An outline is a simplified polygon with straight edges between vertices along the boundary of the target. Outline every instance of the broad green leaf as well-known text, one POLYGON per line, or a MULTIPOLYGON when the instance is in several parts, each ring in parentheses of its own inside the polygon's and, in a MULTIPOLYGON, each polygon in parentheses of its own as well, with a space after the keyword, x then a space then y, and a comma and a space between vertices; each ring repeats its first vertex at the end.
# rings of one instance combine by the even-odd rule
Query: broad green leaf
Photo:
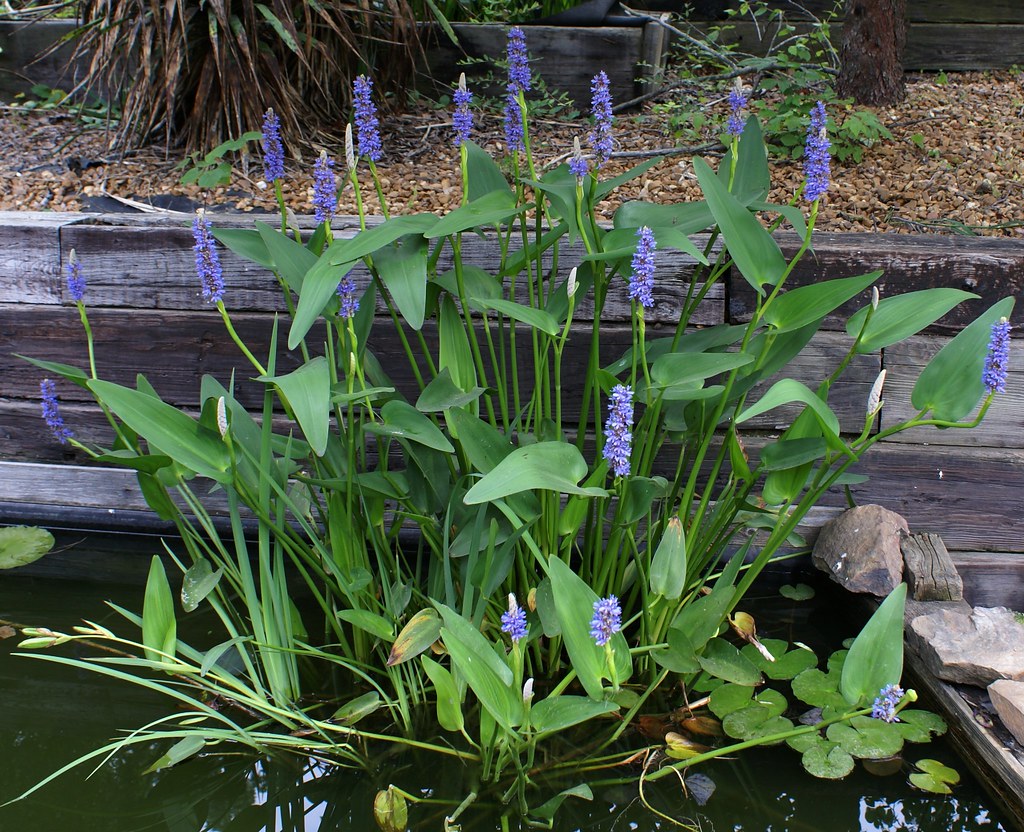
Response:
POLYGON ((434 379, 429 382, 420 395, 416 402, 415 407, 418 411, 425 413, 443 412, 451 408, 460 408, 478 399, 485 389, 476 386, 469 391, 464 391, 455 385, 451 377, 449 367, 444 367, 434 379))
POLYGON ((478 378, 468 334, 463 320, 452 298, 446 295, 441 299, 438 327, 439 345, 438 370, 449 370, 452 381, 461 389, 467 392, 477 386, 478 378))
POLYGON ((791 469, 821 459, 826 455, 828 447, 824 439, 820 436, 777 440, 765 446, 761 451, 759 469, 763 472, 770 472, 791 469))
POLYGON ((829 740, 837 743, 852 756, 859 759, 880 759, 894 756, 899 753, 903 746, 903 738, 895 725, 866 717, 855 717, 849 724, 835 723, 826 728, 826 735, 829 740))
POLYGON ((41 369, 49 375, 57 375, 83 388, 88 389, 88 383, 90 376, 84 371, 73 366, 57 362, 44 361, 19 354, 13 354, 16 358, 24 360, 41 369))
POLYGON ((455 409, 445 411, 445 419, 452 436, 458 441, 474 469, 486 475, 515 449, 512 443, 495 427, 464 411, 455 409))
POLYGON ((717 688, 711 692, 709 700, 709 708, 720 720, 728 715, 749 706, 753 696, 753 687, 728 683, 717 688))
MULTIPOLYGON (((462 286, 466 297, 474 297, 487 299, 498 298, 502 297, 502 284, 500 278, 481 268, 464 262, 461 267, 462 286)), ((459 291, 459 282, 457 274, 453 269, 433 277, 433 282, 455 297, 459 297, 464 293, 459 291)))
POLYGON ((471 307, 479 311, 496 311, 551 336, 557 335, 561 329, 554 317, 544 310, 531 307, 499 298, 469 298, 468 302, 471 307))
POLYGON ((777 723, 770 722, 784 713, 788 704, 784 696, 771 688, 762 691, 747 704, 722 716, 722 729, 727 735, 736 739, 745 740, 775 732, 772 728, 777 727, 777 723))
POLYGON ((785 650, 785 643, 770 639, 765 639, 763 643, 776 659, 774 662, 767 661, 751 644, 746 646, 740 651, 746 656, 769 678, 775 680, 782 680, 793 679, 808 669, 816 666, 817 658, 812 651, 798 647, 788 651, 785 650))
POLYGON ((163 755, 152 764, 143 774, 150 774, 175 765, 193 756, 205 747, 205 741, 203 737, 190 735, 179 740, 163 755))
POLYGON ((332 721, 348 726, 353 725, 380 709, 382 705, 379 692, 371 691, 353 699, 338 708, 332 716, 332 721))
POLYGON ((414 330, 422 329, 426 309, 427 267, 427 241, 420 235, 409 235, 399 240, 396 245, 383 247, 374 254, 373 261, 376 269, 406 323, 414 330))
POLYGON ((471 141, 463 144, 467 152, 467 173, 469 196, 471 202, 492 192, 499 191, 513 192, 511 187, 490 154, 471 141))
POLYGON ((395 399, 386 403, 380 410, 381 422, 367 425, 365 429, 370 432, 416 443, 446 453, 454 453, 454 448, 442 432, 432 420, 403 400, 395 399))
MULTIPOLYGON (((877 309, 873 312, 857 348, 858 353, 869 353, 901 341, 932 324, 963 301, 978 298, 975 294, 952 288, 932 288, 881 299, 877 309)), ((872 308, 866 305, 849 318, 846 325, 846 333, 856 338, 861 332, 865 319, 872 308)))
POLYGON ((516 202, 514 194, 506 188, 489 192, 457 208, 438 220, 424 235, 429 239, 448 236, 476 228, 497 225, 524 210, 516 202))
POLYGON ((854 760, 846 751, 836 744, 828 741, 821 741, 803 753, 801 760, 803 767, 813 776, 824 779, 841 779, 847 776, 854 768, 854 760))
POLYGON ((914 772, 909 775, 909 780, 911 784, 918 788, 930 793, 947 795, 952 794, 952 790, 949 784, 938 778, 926 772, 914 772))
POLYGON ((955 785, 960 782, 960 775, 956 770, 949 767, 936 760, 927 758, 919 760, 915 763, 916 768, 946 783, 955 785))
POLYGON ((335 299, 338 285, 357 263, 353 260, 341 265, 330 262, 326 251, 314 266, 304 276, 297 306, 289 328, 288 349, 296 349, 330 302, 335 299))
POLYGON ((866 289, 883 273, 879 270, 862 276, 830 280, 795 288, 776 298, 769 306, 763 316, 763 321, 781 332, 795 330, 821 319, 866 289))
POLYGON ((784 378, 775 383, 759 400, 747 408, 736 417, 736 422, 741 423, 777 407, 795 402, 803 403, 812 409, 822 427, 834 435, 839 434, 839 420, 829 406, 804 384, 791 378, 784 378))
POLYGON ((934 736, 940 736, 946 732, 947 725, 943 718, 932 712, 918 709, 904 708, 899 713, 899 722, 895 724, 906 741, 917 743, 928 742, 934 736))
POLYGON ((435 610, 428 608, 417 612, 405 625, 393 643, 386 665, 392 667, 407 661, 421 654, 439 639, 442 624, 440 618, 435 610))
POLYGON ((802 583, 798 583, 795 585, 786 584, 780 587, 779 594, 784 597, 798 602, 812 599, 815 595, 814 588, 802 583))
POLYGON ((223 574, 222 568, 214 571, 208 560, 200 558, 184 573, 180 597, 182 607, 185 612, 193 612, 206 597, 215 589, 223 574))
MULTIPOLYGON (((669 482, 661 476, 652 477, 632 476, 627 481, 619 516, 622 523, 631 524, 645 517, 650 512, 656 501, 664 499, 669 491, 669 482)), ((603 482, 606 474, 599 466, 584 483, 588 486, 603 482)), ((585 510, 586 503, 581 501, 585 510)))
POLYGON ((678 628, 669 628, 665 637, 667 647, 653 652, 652 657, 657 664, 673 673, 688 674, 698 673, 701 669, 694 646, 687 635, 678 628))
POLYGON ((270 270, 274 268, 274 262, 259 232, 251 229, 241 229, 219 228, 214 227, 213 236, 227 248, 245 259, 270 270))
POLYGON ((390 641, 394 635, 392 623, 382 616, 369 610, 353 609, 342 609, 337 612, 337 617, 351 624, 361 630, 385 641, 390 641))
POLYGON ((793 679, 792 688, 794 695, 809 705, 822 708, 829 707, 840 709, 848 708, 848 704, 839 692, 838 685, 838 674, 831 673, 827 674, 816 668, 811 668, 800 673, 793 679))
POLYGON ((851 705, 862 707, 871 703, 885 686, 899 683, 903 667, 903 648, 904 614, 907 586, 904 582, 894 589, 873 614, 851 646, 844 662, 840 682, 840 692, 851 705))
POLYGON ((764 285, 775 285, 785 272, 786 262, 776 242, 753 214, 734 196, 728 191, 709 166, 701 158, 694 158, 693 163, 695 172, 708 205, 721 231, 729 253, 742 276, 759 292, 764 285))
POLYGON ((415 234, 425 235, 438 221, 434 214, 420 213, 392 217, 375 226, 359 232, 351 238, 336 238, 326 251, 321 259, 332 265, 351 264, 408 235, 415 234))
POLYGON ((920 375, 912 391, 911 402, 916 410, 929 412, 936 420, 957 421, 970 414, 985 393, 983 374, 992 325, 1004 317, 1009 318, 1014 305, 1014 298, 1008 297, 995 304, 962 330, 935 355, 920 375))
POLYGON ((654 381, 661 385, 668 387, 702 381, 708 378, 748 364, 754 361, 755 356, 745 353, 722 353, 675 352, 666 354, 655 360, 651 368, 651 374, 654 381))
MULTIPOLYGON (((770 189, 770 171, 768 165, 768 156, 760 125, 756 116, 751 115, 746 121, 739 139, 737 162, 731 190, 744 204, 756 200, 766 199, 770 189)), ((731 150, 720 164, 719 173, 720 177, 727 177, 730 167, 731 150)))
POLYGON ((558 732, 606 714, 615 712, 620 709, 616 703, 608 701, 597 701, 587 697, 568 695, 562 695, 548 698, 532 706, 530 713, 531 727, 539 734, 558 732))
POLYGON ((163 662, 168 661, 161 653, 173 656, 176 650, 176 622, 172 594, 161 559, 155 554, 152 558, 144 595, 142 622, 142 635, 146 658, 154 662, 163 662))
POLYGON ((331 413, 331 387, 330 366, 325 356, 319 356, 303 364, 291 373, 282 376, 260 377, 261 381, 274 384, 288 403, 311 448, 317 456, 323 456, 327 446, 331 413))
POLYGON ((438 723, 445 731, 460 732, 464 729, 464 721, 461 698, 458 688, 449 670, 424 654, 420 657, 424 670, 434 687, 434 693, 438 723))
POLYGON ((668 520, 665 531, 652 559, 650 569, 650 587, 652 593, 673 601, 679 598, 686 586, 687 564, 685 533, 681 522, 676 515, 668 520))
POLYGON ((707 644, 703 652, 698 659, 700 665, 704 671, 714 676, 736 684, 753 686, 759 684, 761 680, 760 672, 751 661, 741 654, 739 650, 732 644, 720 638, 713 638, 707 644))
POLYGON ((94 379, 89 382, 89 387, 96 397, 138 434, 151 442, 185 468, 221 483, 231 482, 229 471, 230 460, 227 448, 219 435, 202 427, 196 420, 151 395, 102 380, 94 379))
POLYGON ((260 236, 273 263, 272 267, 281 277, 290 289, 296 293, 300 292, 304 276, 318 263, 318 257, 306 247, 265 223, 257 221, 255 225, 260 236))
POLYGON ((581 487, 577 484, 588 474, 586 462, 577 447, 564 442, 552 441, 538 443, 515 449, 470 489, 463 499, 467 505, 489 502, 511 495, 536 489, 588 496, 606 496, 607 492, 599 487, 581 487))
POLYGON ((672 204, 657 204, 638 201, 625 202, 616 212, 613 221, 615 228, 638 228, 642 226, 654 227, 672 227, 684 235, 689 235, 705 230, 715 222, 707 203, 703 201, 695 202, 683 202, 672 204))
POLYGON ((700 597, 686 604, 670 626, 684 633, 697 651, 701 651, 711 638, 716 637, 735 595, 735 589, 730 586, 716 584, 711 593, 700 597))
POLYGON ((585 783, 563 790, 540 806, 529 810, 529 816, 545 822, 545 826, 552 828, 551 823, 558 810, 567 798, 573 797, 588 801, 593 801, 593 794, 589 785, 585 783))
POLYGON ((13 526, 0 529, 0 569, 11 569, 26 565, 40 559, 53 548, 55 541, 53 536, 49 531, 37 527, 13 526))
MULTIPOLYGON (((551 582, 552 594, 562 637, 572 665, 589 697, 598 701, 604 698, 602 679, 610 677, 606 649, 596 645, 589 631, 595 604, 599 599, 594 591, 562 561, 552 556, 547 561, 546 569, 551 582)), ((620 685, 627 681, 632 671, 632 663, 624 636, 621 632, 613 635, 609 643, 615 666, 615 681, 620 685)))

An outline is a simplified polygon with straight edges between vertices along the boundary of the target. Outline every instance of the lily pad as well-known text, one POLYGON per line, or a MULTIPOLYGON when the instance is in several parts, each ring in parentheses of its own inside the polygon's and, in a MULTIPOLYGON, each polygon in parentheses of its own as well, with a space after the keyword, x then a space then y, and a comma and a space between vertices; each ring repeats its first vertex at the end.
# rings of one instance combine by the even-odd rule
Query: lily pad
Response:
POLYGON ((40 559, 52 549, 55 543, 53 535, 49 531, 37 527, 13 526, 0 529, 0 569, 11 569, 26 565, 40 559))
POLYGON ((854 762, 853 757, 837 744, 827 741, 820 741, 803 753, 801 761, 805 769, 814 776, 825 779, 840 779, 848 775, 854 769, 854 762))
POLYGON ((828 739, 839 744, 854 757, 865 759, 877 759, 891 757, 899 753, 903 745, 903 736, 895 724, 863 717, 856 717, 848 724, 836 723, 829 726, 826 733, 828 739))
POLYGON ((844 708, 847 704, 838 690, 838 674, 827 674, 816 668, 812 668, 802 672, 793 679, 792 688, 794 695, 804 702, 815 707, 824 708, 830 706, 840 708, 844 708))
POLYGON ((906 741, 917 743, 928 742, 933 736, 939 736, 945 733, 947 729, 947 723, 939 716, 931 712, 917 709, 903 709, 899 714, 900 722, 896 726, 906 741))
POLYGON ((799 583, 795 585, 786 584, 779 588, 779 594, 786 598, 796 601, 803 601, 811 599, 815 596, 815 592, 813 588, 803 583, 799 583))

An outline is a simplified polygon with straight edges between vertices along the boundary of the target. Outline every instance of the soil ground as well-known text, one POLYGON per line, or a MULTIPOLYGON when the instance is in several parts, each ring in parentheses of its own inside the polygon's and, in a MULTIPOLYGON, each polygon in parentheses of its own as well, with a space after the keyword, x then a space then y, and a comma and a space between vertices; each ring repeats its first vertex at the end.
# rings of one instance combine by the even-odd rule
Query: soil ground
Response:
MULTIPOLYGON (((906 103, 875 112, 894 137, 866 148, 861 163, 833 161, 833 184, 818 220, 819 231, 949 232, 1024 237, 1024 92, 1019 72, 910 76, 906 103)), ((155 147, 122 155, 109 148, 111 134, 62 111, 20 111, 7 106, 0 111, 0 210, 106 211, 127 209, 119 198, 182 211, 203 203, 241 211, 275 211, 272 194, 262 185, 259 160, 241 160, 229 186, 211 191, 179 185, 181 155, 155 147)), ((401 115, 381 119, 386 155, 379 168, 391 212, 449 209, 458 204, 461 190, 447 111, 422 103, 401 115)), ((659 150, 680 146, 668 116, 649 103, 642 110, 615 117, 616 155, 606 170, 610 177, 659 150)), ((621 190, 603 208, 608 217, 620 200, 640 198, 658 202, 675 202, 700 198, 689 153, 667 153, 663 161, 621 190)), ((585 120, 543 121, 533 124, 535 158, 545 165, 570 153, 574 136, 588 132, 585 120)), ((285 199, 297 213, 311 213, 311 164, 289 163, 285 199)), ((773 161, 773 201, 788 202, 804 176, 799 161, 773 161)), ((478 118, 476 141, 494 152, 500 150, 502 126, 499 114, 478 118)), ((724 119, 724 102, 706 111, 708 125, 700 138, 713 146, 724 119)), ((341 195, 338 213, 355 213, 353 190, 347 186, 341 195)), ((369 196, 367 208, 375 211, 375 197, 369 196)))

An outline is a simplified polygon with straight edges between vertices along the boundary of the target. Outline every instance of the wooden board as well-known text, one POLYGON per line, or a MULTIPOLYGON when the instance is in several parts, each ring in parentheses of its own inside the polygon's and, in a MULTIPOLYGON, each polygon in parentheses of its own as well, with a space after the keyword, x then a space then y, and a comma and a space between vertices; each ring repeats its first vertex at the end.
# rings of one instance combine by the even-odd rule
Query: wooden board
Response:
MULTIPOLYGON (((906 9, 907 19, 912 22, 947 23, 1024 23, 1024 7, 1016 0, 993 0, 983 3, 977 3, 972 0, 907 0, 906 9)), ((769 8, 781 10, 790 21, 811 16, 825 19, 836 7, 836 0, 802 0, 798 5, 784 0, 768 0, 767 4, 769 8)), ((692 7, 691 20, 717 20, 726 18, 725 10, 739 8, 739 0, 693 0, 686 5, 692 7)), ((845 12, 841 3, 837 17, 841 20, 845 12)), ((658 3, 656 8, 664 8, 666 4, 658 3)), ((683 3, 675 3, 676 8, 683 3)))
POLYGON ((1021 570, 1024 565, 1024 555, 1019 552, 993 552, 962 551, 950 553, 963 582, 964 599, 973 606, 988 607, 1005 607, 1017 610, 1024 608, 1024 584, 1021 580, 1021 570))
POLYGON ((60 231, 75 222, 83 215, 40 212, 1 213, 0 228, 0 300, 15 303, 60 303, 63 281, 61 272, 60 231))

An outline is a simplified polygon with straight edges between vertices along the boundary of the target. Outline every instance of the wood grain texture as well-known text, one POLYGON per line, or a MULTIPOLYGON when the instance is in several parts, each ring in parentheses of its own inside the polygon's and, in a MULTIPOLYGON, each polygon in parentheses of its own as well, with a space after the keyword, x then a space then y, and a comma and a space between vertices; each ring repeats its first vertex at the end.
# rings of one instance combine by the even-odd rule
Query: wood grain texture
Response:
MULTIPOLYGON (((981 4, 968 0, 907 0, 907 19, 912 22, 943 23, 1024 23, 1024 9, 1017 0, 992 0, 981 4)), ((793 20, 810 17, 822 18, 828 16, 836 6, 835 0, 801 0, 798 6, 790 3, 786 0, 768 0, 766 5, 770 8, 782 10, 788 19, 793 20)), ((692 19, 697 20, 726 19, 726 9, 738 9, 740 0, 694 0, 692 19)), ((839 8, 839 20, 843 15, 843 9, 839 8)))
POLYGON ((1021 569, 1024 564, 1024 554, 1017 552, 993 552, 962 551, 951 553, 954 564, 962 578, 964 598, 971 606, 988 607, 1001 606, 1017 610, 1024 606, 1024 591, 1020 579, 1021 569))
POLYGON ((59 303, 62 295, 63 277, 61 272, 60 243, 61 230, 73 224, 81 215, 38 212, 0 213, 0 300, 15 303, 59 303))
POLYGON ((901 549, 904 560, 904 578, 907 582, 911 596, 916 601, 959 601, 963 599, 963 583, 949 554, 942 540, 937 534, 922 534, 902 536, 901 549))

